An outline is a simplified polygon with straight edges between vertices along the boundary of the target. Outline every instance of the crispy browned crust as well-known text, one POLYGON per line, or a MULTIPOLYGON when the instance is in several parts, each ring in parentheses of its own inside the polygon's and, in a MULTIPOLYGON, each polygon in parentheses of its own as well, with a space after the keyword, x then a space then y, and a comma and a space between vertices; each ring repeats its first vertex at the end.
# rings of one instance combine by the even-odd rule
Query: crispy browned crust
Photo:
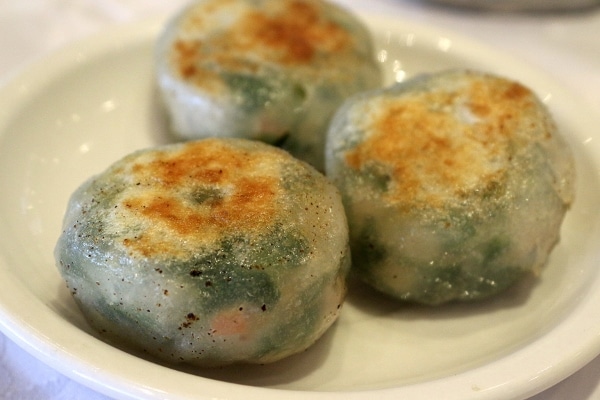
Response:
POLYGON ((204 66, 213 64, 222 66, 230 71, 254 72, 255 65, 247 61, 253 58, 264 63, 276 64, 285 67, 293 67, 309 65, 320 55, 326 54, 328 58, 335 58, 337 54, 353 51, 351 35, 343 27, 325 16, 323 3, 311 0, 280 0, 262 8, 252 8, 239 2, 237 6, 246 8, 233 24, 216 29, 210 22, 219 11, 230 6, 231 1, 209 0, 198 4, 187 12, 179 26, 179 37, 172 45, 171 57, 174 68, 183 79, 205 89, 219 90, 214 81, 214 72, 204 66), (210 83, 211 87, 205 87, 210 83))
MULTIPOLYGON (((438 89, 411 93, 405 97, 384 98, 365 116, 372 134, 363 142, 347 153, 345 159, 348 166, 358 170, 370 163, 385 165, 393 183, 389 188, 387 201, 398 204, 427 204, 431 206, 441 205, 449 197, 460 198, 461 194, 473 188, 485 189, 498 183, 510 167, 510 147, 523 127, 524 116, 534 113, 538 106, 534 94, 528 89, 516 82, 487 76, 469 75, 468 81, 458 89, 442 87, 438 89)), ((545 122, 531 120, 531 125, 545 122)))
POLYGON ((197 241, 201 242, 227 232, 259 230, 272 223, 277 213, 278 203, 283 192, 278 176, 280 164, 286 162, 281 151, 249 151, 215 139, 208 139, 200 142, 187 143, 176 151, 157 151, 136 161, 126 173, 132 174, 129 178, 137 190, 129 190, 118 206, 131 221, 142 221, 152 227, 161 229, 148 229, 143 236, 125 238, 122 244, 146 257, 176 252, 174 244, 180 241, 197 241), (167 237, 163 232, 170 232, 167 237))

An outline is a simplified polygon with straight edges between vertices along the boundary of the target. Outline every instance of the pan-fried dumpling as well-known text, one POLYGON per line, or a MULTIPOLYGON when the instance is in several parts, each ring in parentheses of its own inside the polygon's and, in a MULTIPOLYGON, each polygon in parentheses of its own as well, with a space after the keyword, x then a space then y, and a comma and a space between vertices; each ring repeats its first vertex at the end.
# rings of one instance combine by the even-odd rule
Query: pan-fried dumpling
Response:
POLYGON ((314 343, 336 320, 345 295, 345 276, 349 266, 349 253, 347 223, 338 191, 322 174, 284 151, 263 143, 241 139, 207 139, 138 151, 124 158, 83 184, 71 197, 64 222, 64 229, 55 250, 58 267, 77 303, 93 327, 109 342, 138 349, 168 362, 212 366, 234 363, 262 363, 271 362, 304 350, 314 343))
POLYGON ((546 108, 527 87, 508 79, 478 72, 452 70, 418 77, 382 90, 369 92, 352 98, 340 109, 330 128, 327 145, 327 174, 341 190, 350 228, 353 268, 362 279, 380 291, 399 299, 428 304, 438 304, 454 300, 475 300, 499 293, 527 274, 539 274, 558 240, 562 220, 574 197, 574 163, 571 152, 559 134, 546 108))
POLYGON ((319 0, 201 0, 192 3, 171 20, 160 36, 156 52, 158 85, 170 118, 173 132, 183 139, 222 136, 256 139, 280 146, 319 169, 323 169, 325 133, 332 114, 346 97, 357 92, 381 86, 381 72, 376 63, 370 35, 362 22, 348 12, 331 3, 319 0))

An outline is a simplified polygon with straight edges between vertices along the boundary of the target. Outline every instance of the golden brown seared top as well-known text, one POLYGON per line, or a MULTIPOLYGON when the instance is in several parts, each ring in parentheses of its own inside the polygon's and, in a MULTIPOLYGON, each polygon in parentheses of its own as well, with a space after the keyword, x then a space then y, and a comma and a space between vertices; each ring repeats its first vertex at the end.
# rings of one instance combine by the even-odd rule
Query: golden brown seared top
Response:
POLYGON ((474 190, 485 191, 502 181, 504 175, 511 166, 511 145, 523 131, 545 129, 531 116, 537 106, 533 92, 519 84, 504 79, 473 75, 461 82, 408 92, 400 96, 382 96, 369 106, 359 125, 371 133, 363 142, 346 153, 346 162, 351 168, 362 169, 374 163, 384 166, 391 179, 387 196, 389 202, 399 204, 427 204, 434 207, 451 198, 458 198, 474 190))
POLYGON ((246 60, 253 59, 257 61, 288 66, 309 65, 320 53, 334 58, 336 53, 347 51, 352 44, 351 34, 343 27, 330 18, 323 2, 312 0, 271 0, 255 2, 236 0, 208 0, 199 3, 188 10, 178 26, 178 38, 174 43, 172 56, 175 67, 183 77, 191 81, 199 80, 207 70, 199 65, 218 64, 232 71, 251 67, 246 60))
POLYGON ((128 159, 131 164, 122 165, 118 173, 129 174, 130 188, 125 190, 115 211, 123 224, 133 227, 144 226, 142 233, 125 238, 123 242, 129 248, 147 256, 163 253, 172 255, 187 242, 209 243, 225 235, 241 231, 261 230, 273 223, 277 216, 283 191, 279 178, 280 165, 286 160, 280 151, 265 151, 266 146, 260 145, 253 149, 229 145, 227 141, 208 139, 197 142, 190 142, 175 149, 146 152, 134 159, 128 159))

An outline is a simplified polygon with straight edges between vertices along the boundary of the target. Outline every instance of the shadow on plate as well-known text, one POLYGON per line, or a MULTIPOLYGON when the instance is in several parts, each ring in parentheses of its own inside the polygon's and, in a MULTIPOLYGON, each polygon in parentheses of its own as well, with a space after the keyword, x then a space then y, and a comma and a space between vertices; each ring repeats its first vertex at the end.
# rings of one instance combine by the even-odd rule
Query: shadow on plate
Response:
POLYGON ((346 302, 364 313, 379 317, 391 315, 407 320, 414 319, 458 319, 479 314, 489 314, 498 310, 519 307, 525 304, 533 288, 539 284, 540 278, 528 275, 505 291, 489 298, 485 299, 467 302, 453 302, 436 306, 423 305, 399 301, 377 291, 353 276, 348 279, 349 293, 346 302))
POLYGON ((309 375, 318 370, 329 357, 332 343, 338 324, 334 323, 332 327, 312 346, 305 351, 270 364, 248 365, 243 364, 217 368, 187 368, 175 367, 180 370, 211 379, 227 382, 262 387, 271 387, 284 386, 291 383, 301 381, 303 377, 309 375))

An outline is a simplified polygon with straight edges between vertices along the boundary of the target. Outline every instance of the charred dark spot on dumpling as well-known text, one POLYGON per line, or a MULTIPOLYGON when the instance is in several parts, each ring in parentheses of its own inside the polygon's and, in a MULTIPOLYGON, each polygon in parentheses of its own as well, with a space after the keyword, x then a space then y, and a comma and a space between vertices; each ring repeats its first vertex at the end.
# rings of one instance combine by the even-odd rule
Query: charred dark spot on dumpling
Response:
POLYGON ((190 321, 195 321, 199 319, 194 313, 191 312, 186 315, 186 319, 190 321))

